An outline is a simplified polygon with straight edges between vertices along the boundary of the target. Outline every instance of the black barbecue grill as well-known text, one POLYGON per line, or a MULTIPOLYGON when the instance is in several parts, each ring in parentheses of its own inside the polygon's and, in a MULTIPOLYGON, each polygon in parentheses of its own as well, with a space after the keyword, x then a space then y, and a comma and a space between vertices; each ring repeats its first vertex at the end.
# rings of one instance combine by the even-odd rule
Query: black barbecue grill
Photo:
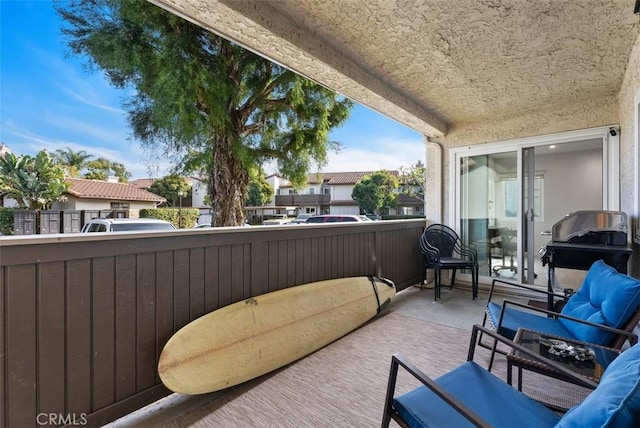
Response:
MULTIPOLYGON (((616 211, 578 211, 568 215, 554 225, 552 229, 552 240, 541 250, 543 266, 548 264, 548 291, 552 293, 554 282, 554 268, 562 268, 584 270, 588 270, 595 261, 602 260, 606 263, 622 273, 627 273, 627 262, 632 252, 627 243, 627 216, 624 212, 616 211)), ((553 299, 550 295, 548 302, 548 309, 553 308, 553 299)))

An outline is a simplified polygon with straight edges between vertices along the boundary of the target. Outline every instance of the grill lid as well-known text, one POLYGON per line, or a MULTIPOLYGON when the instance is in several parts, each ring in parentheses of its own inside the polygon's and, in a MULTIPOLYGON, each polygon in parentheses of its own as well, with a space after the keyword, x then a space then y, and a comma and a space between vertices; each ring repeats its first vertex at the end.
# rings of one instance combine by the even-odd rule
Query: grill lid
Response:
POLYGON ((624 234, 626 242, 627 224, 627 217, 626 213, 619 211, 600 211, 594 210, 590 211, 578 211, 571 213, 552 226, 552 241, 569 242, 586 235, 591 235, 599 233, 610 233, 615 232, 624 234))

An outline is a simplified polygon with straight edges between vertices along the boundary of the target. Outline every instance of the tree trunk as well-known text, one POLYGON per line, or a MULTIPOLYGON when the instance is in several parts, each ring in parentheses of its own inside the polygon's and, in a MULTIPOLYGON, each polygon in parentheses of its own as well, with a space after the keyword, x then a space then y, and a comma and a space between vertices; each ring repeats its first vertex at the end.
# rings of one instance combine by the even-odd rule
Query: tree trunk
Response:
POLYGON ((209 195, 214 211, 212 226, 243 226, 245 218, 244 211, 245 194, 249 180, 248 174, 241 162, 233 152, 232 143, 227 137, 221 137, 214 142, 213 151, 212 168, 210 172, 209 189, 209 195))

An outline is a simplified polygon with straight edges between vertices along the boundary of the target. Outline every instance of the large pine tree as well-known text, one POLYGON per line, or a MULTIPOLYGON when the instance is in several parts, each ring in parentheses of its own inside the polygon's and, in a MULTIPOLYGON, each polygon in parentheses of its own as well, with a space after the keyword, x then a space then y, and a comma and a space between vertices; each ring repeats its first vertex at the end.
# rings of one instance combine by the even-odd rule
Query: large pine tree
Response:
POLYGON ((133 134, 146 146, 160 148, 184 169, 205 171, 209 184, 208 195, 217 215, 215 226, 243 225, 244 221, 244 206, 250 172, 258 169, 266 161, 275 160, 281 174, 295 185, 303 185, 311 166, 324 166, 328 149, 338 144, 328 140, 330 130, 344 122, 348 116, 352 102, 317 84, 252 53, 233 43, 145 1, 133 0, 78 0, 55 7, 65 23, 63 32, 73 53, 87 56, 90 66, 103 71, 114 86, 129 90, 130 97, 125 104, 133 134))

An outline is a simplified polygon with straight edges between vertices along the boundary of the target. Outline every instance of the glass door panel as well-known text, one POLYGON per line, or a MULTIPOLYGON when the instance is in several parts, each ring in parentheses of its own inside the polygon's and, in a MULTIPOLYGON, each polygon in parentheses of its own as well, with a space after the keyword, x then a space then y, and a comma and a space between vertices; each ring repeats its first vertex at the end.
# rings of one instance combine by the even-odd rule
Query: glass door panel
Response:
MULTIPOLYGON (((522 281, 532 284, 547 285, 546 267, 542 267, 538 251, 551 239, 550 235, 553 225, 569 213, 581 210, 603 210, 604 182, 603 178, 604 160, 602 139, 595 139, 555 144, 541 145, 523 149, 523 240, 522 245, 525 270, 522 281)), ((578 279, 569 278, 572 272, 565 272, 566 282, 572 285, 584 275, 573 273, 578 279)))
POLYGON ((464 157, 460 157, 460 231, 463 242, 474 247, 478 251, 480 275, 515 279, 517 272, 518 217, 519 191, 517 176, 517 151, 464 157))

